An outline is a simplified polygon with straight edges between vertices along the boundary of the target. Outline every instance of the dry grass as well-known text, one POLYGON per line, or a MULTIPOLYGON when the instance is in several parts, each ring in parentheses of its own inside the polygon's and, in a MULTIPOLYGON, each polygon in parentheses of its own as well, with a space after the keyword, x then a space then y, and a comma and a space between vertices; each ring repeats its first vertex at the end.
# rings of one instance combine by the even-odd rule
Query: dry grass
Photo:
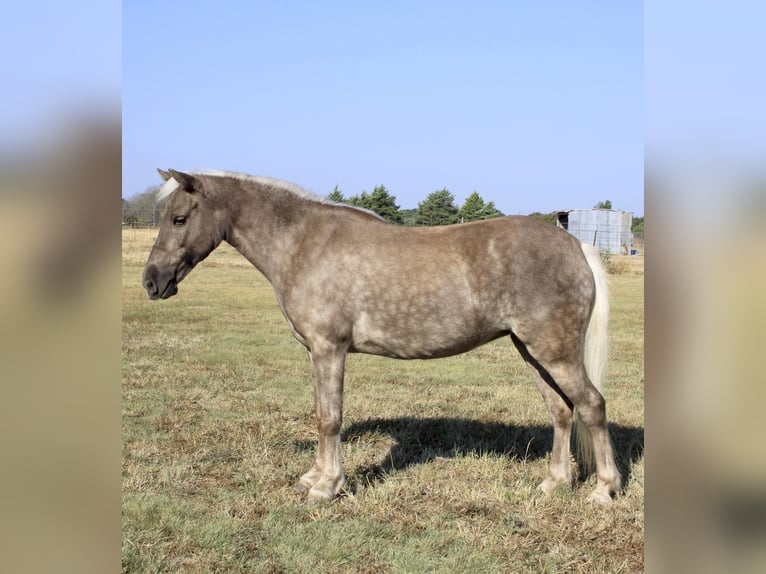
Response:
POLYGON ((610 275, 628 276, 637 277, 643 277, 644 273, 644 255, 633 256, 623 255, 611 255, 605 263, 606 268, 610 275))
POLYGON ((643 570, 643 281, 641 276, 625 275, 612 277, 612 355, 607 392, 611 429, 628 487, 609 509, 593 507, 585 502, 594 477, 547 498, 535 493, 535 486, 545 476, 552 432, 544 405, 511 343, 501 340, 461 356, 435 361, 398 361, 359 355, 348 357, 343 453, 348 482, 343 496, 327 506, 311 507, 291 493, 291 486, 313 461, 316 435, 306 353, 289 335, 268 282, 227 245, 219 249, 181 284, 179 296, 164 302, 149 302, 140 286, 140 272, 155 235, 150 231, 126 230, 123 235, 123 572, 501 572, 635 572, 643 570))

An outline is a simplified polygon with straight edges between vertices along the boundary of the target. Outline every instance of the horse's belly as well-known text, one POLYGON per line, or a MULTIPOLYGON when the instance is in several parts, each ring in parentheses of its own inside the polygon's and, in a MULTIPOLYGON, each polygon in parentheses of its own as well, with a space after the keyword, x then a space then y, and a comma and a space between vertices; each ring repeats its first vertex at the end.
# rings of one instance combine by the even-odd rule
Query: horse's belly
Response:
POLYGON ((401 315, 394 318, 387 318, 363 316, 354 324, 351 351, 404 359, 422 359, 442 357, 462 353, 506 334, 502 329, 478 323, 474 318, 462 317, 458 315, 419 317, 401 315))

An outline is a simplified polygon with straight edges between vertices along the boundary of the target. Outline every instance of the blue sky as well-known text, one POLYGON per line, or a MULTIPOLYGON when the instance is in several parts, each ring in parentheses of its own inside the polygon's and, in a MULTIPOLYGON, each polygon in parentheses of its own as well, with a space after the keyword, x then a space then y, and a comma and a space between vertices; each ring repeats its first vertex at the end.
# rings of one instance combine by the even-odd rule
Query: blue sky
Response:
POLYGON ((402 208, 413 208, 432 191, 447 187, 461 203, 474 189, 506 214, 588 207, 609 198, 615 207, 643 215, 643 3, 629 0, 618 2, 459 2, 437 1, 405 2, 124 2, 123 11, 122 99, 123 103, 123 195, 128 197, 160 182, 154 168, 232 170, 287 179, 324 196, 337 185, 348 197, 384 183, 402 208))

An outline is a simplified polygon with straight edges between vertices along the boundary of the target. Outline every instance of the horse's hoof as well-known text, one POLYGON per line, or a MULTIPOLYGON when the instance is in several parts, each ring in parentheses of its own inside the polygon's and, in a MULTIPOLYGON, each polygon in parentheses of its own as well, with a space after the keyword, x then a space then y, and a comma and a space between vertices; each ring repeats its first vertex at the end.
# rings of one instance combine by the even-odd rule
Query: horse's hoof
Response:
POLYGON ((538 485, 537 490, 541 492, 546 495, 551 495, 560 485, 567 484, 562 481, 557 481, 551 478, 547 478, 538 485))
POLYGON ((613 501, 611 496, 606 492, 602 490, 597 488, 586 498, 589 502, 600 505, 605 506, 611 505, 613 501))
POLYGON ((309 491, 311 487, 304 484, 300 482, 299 482, 294 485, 293 489, 293 493, 301 495, 305 494, 309 491))
POLYGON ((333 500, 334 496, 328 489, 324 489, 313 487, 308 492, 307 502, 313 505, 318 505, 328 503, 333 500))
POLYGON ((555 488, 555 483, 549 479, 545 479, 538 485, 537 490, 541 492, 546 495, 550 495, 555 488))

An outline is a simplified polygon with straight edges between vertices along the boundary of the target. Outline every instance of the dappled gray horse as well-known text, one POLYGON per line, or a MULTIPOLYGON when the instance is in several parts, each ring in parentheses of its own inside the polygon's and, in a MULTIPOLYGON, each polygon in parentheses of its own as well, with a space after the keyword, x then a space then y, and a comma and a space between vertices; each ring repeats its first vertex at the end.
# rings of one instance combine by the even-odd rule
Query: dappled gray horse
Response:
POLYGON ((553 420, 553 443, 549 474, 538 488, 547 493, 561 483, 572 484, 569 449, 573 412, 586 461, 595 461, 598 482, 589 499, 606 503, 622 486, 607 428, 604 399, 600 391, 606 364, 608 308, 606 282, 597 251, 538 218, 514 216, 443 227, 409 228, 390 224, 368 211, 323 200, 294 185, 277 180, 224 172, 197 174, 159 171, 165 181, 157 199, 168 198, 158 236, 144 271, 143 285, 152 299, 165 299, 177 293, 179 282, 222 241, 228 242, 265 275, 272 285, 291 332, 307 348, 312 368, 319 451, 313 466, 294 487, 312 499, 333 499, 345 483, 340 444, 345 357, 351 351, 405 359, 429 359, 462 353, 502 336, 509 336, 527 362, 553 420))

